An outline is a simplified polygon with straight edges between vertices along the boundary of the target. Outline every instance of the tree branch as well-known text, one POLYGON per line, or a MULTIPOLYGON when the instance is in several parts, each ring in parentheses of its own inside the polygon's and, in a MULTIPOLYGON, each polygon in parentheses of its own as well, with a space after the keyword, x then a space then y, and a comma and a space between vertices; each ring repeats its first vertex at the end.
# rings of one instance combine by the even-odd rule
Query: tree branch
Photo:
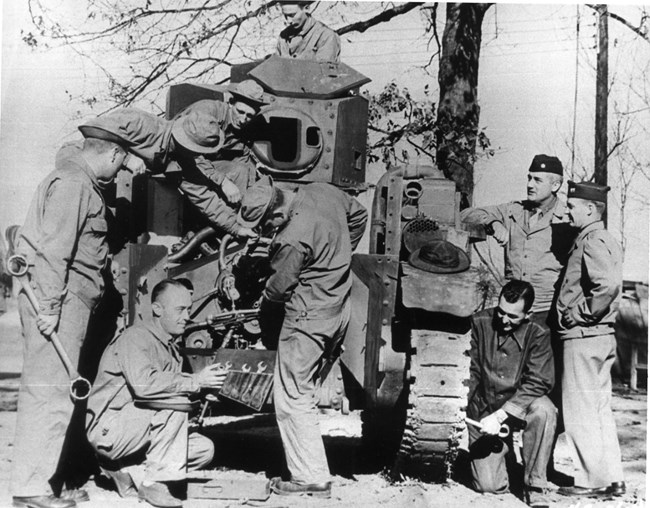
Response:
MULTIPOLYGON (((630 22, 621 16, 608 10, 604 13, 608 16, 618 21, 627 27, 638 35, 643 39, 650 44, 650 36, 648 35, 647 31, 642 28, 642 25, 638 26, 639 27, 635 26, 630 22)), ((595 11, 599 13, 601 11, 598 5, 592 4, 585 4, 590 8, 595 11)))
POLYGON ((381 23, 389 21, 395 17, 410 11, 419 6, 423 5, 423 2, 410 2, 398 5, 364 21, 352 23, 336 30, 339 35, 343 35, 354 31, 363 33, 368 29, 373 27, 381 23))

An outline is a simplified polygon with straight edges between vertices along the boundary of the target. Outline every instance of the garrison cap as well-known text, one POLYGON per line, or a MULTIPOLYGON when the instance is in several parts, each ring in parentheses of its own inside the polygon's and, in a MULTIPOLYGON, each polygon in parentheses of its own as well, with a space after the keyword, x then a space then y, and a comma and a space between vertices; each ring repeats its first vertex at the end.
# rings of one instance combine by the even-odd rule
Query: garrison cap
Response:
POLYGON ((554 156, 550 156, 543 154, 539 154, 534 156, 533 160, 529 169, 529 172, 543 172, 556 174, 563 177, 563 169, 562 164, 558 158, 554 156))
POLYGON ((255 107, 260 107, 269 103, 265 98, 263 88, 256 82, 250 79, 238 83, 229 85, 228 89, 235 99, 241 100, 255 107))
POLYGON ((273 185, 273 180, 268 176, 263 176, 247 190, 243 197, 237 219, 238 223, 242 226, 251 229, 257 227, 262 221, 274 199, 275 193, 275 189, 273 185))
POLYGON ((607 202, 607 193, 610 189, 610 187, 601 185, 591 182, 578 182, 568 181, 568 191, 567 198, 576 198, 605 203, 607 202))
POLYGON ((187 111, 175 119, 172 128, 172 135, 175 141, 188 150, 195 153, 202 154, 213 154, 219 151, 222 147, 221 138, 221 129, 217 119, 213 113, 209 103, 211 101, 200 101, 190 106, 187 111))
POLYGON ((103 117, 98 117, 78 127, 84 138, 90 138, 99 139, 115 143, 126 149, 132 144, 129 141, 120 135, 120 131, 118 126, 114 124, 111 120, 103 117))

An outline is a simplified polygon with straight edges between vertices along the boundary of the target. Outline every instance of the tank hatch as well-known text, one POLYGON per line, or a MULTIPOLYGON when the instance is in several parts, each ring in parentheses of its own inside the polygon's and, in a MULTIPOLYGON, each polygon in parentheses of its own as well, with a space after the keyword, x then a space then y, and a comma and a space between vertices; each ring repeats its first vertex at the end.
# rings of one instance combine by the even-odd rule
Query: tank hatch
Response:
POLYGON ((349 91, 359 87, 371 81, 370 79, 343 63, 336 63, 301 60, 272 56, 250 71, 249 75, 256 80, 270 93, 283 97, 291 97, 313 99, 331 99, 345 96, 349 91))

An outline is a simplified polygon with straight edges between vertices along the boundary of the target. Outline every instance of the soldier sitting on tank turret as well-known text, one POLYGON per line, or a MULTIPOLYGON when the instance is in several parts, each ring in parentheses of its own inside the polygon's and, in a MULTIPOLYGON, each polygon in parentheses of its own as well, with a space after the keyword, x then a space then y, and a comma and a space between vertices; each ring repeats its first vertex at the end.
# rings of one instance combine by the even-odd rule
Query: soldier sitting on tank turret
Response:
POLYGON ((236 209, 243 193, 256 179, 255 168, 250 155, 250 141, 246 138, 245 128, 265 102, 262 87, 250 79, 231 86, 230 91, 232 97, 227 103, 216 100, 202 100, 192 104, 170 121, 134 108, 124 108, 94 119, 79 127, 83 135, 88 136, 95 131, 108 131, 125 140, 132 157, 128 164, 136 174, 147 169, 154 173, 171 172, 174 166, 181 169, 181 181, 179 187, 190 201, 208 220, 219 231, 242 237, 254 237, 253 232, 236 224, 236 209))
POLYGON ((279 35, 276 53, 280 56, 300 59, 333 62, 338 63, 340 59, 340 40, 338 34, 321 22, 313 18, 308 9, 311 1, 282 1, 281 7, 287 26, 279 35))
POLYGON ((547 479, 546 472, 553 445, 558 410, 547 396, 554 384, 554 370, 553 355, 548 332, 538 324, 529 320, 535 294, 530 282, 511 280, 502 289, 497 307, 477 312, 472 318, 471 361, 467 416, 481 424, 468 427, 473 488, 481 492, 503 493, 509 490, 506 456, 512 447, 512 439, 500 440, 499 435, 502 425, 508 420, 525 427, 523 434, 524 483, 527 503, 531 506, 549 506, 546 497, 547 479))

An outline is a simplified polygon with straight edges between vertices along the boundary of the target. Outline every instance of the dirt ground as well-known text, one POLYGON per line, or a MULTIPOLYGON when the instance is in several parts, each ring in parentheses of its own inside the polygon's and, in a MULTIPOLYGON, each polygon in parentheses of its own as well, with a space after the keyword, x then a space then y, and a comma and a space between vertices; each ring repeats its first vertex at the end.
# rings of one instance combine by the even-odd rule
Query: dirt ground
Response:
MULTIPOLYGON (((264 502, 243 499, 233 500, 206 500, 190 499, 183 504, 187 508, 208 508, 261 506, 267 508, 292 507, 336 507, 411 506, 415 507, 470 506, 474 508, 505 508, 525 506, 514 494, 496 495, 479 495, 460 483, 428 484, 408 479, 398 483, 391 483, 374 466, 361 463, 359 453, 361 424, 358 413, 348 417, 337 415, 324 415, 321 424, 331 469, 334 475, 332 499, 326 500, 299 498, 287 498, 274 495, 264 502)), ((622 451, 627 492, 624 497, 613 499, 588 499, 566 498, 552 493, 552 506, 571 508, 645 506, 646 478, 647 395, 645 390, 633 392, 623 385, 616 386, 613 405, 622 451)), ((215 427, 216 458, 214 466, 239 479, 254 478, 261 479, 277 475, 280 471, 281 442, 272 421, 252 433, 248 430, 228 430, 228 426, 215 427)), ((12 457, 12 443, 15 430, 17 389, 20 380, 21 358, 21 340, 19 320, 15 307, 10 303, 9 312, 0 317, 0 507, 12 506, 8 488, 12 457)), ((99 478, 85 485, 92 500, 82 505, 86 508, 122 507, 132 508, 145 506, 134 499, 122 499, 99 478)), ((570 477, 573 469, 564 440, 561 435, 555 451, 555 468, 570 477)))

